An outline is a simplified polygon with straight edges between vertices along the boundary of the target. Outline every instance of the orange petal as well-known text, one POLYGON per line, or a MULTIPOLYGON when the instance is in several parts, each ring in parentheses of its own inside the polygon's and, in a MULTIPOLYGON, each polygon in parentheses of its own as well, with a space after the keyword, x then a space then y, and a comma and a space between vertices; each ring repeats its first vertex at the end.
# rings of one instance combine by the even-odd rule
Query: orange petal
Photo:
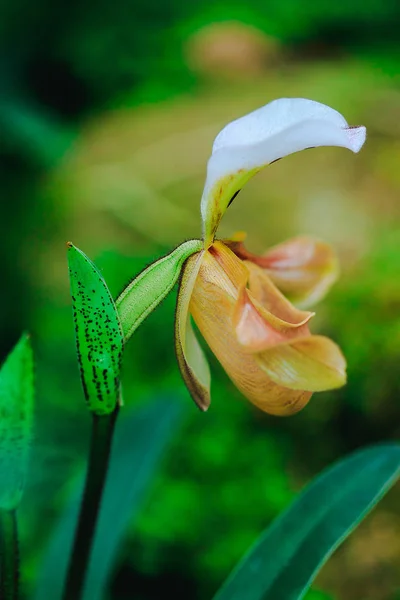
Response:
POLYGON ((293 302, 303 307, 309 306, 320 300, 326 293, 337 278, 339 270, 337 258, 331 246, 319 240, 309 237, 298 237, 272 248, 264 256, 258 256, 248 252, 242 243, 235 240, 226 244, 242 259, 251 261, 264 269, 280 290, 293 302))
POLYGON ((246 353, 242 345, 238 342, 232 320, 232 316, 239 292, 232 286, 231 280, 211 252, 205 252, 191 298, 190 305, 190 311, 200 331, 211 349, 231 379, 241 392, 253 403, 266 412, 277 415, 288 415, 298 411, 306 404, 311 396, 309 392, 288 389, 273 382, 260 367, 255 360, 255 355, 246 353))
POLYGON ((190 257, 185 264, 182 277, 179 288, 175 320, 175 339, 176 353, 179 367, 183 378, 193 399, 202 411, 206 411, 210 404, 210 384, 211 378, 208 364, 204 354, 197 340, 191 324, 189 309, 189 304, 197 276, 204 256, 204 251, 190 257))
POLYGON ((216 241, 208 250, 209 254, 212 256, 222 269, 226 276, 220 278, 220 285, 228 277, 230 281, 233 285, 236 293, 237 289, 246 285, 248 280, 249 275, 248 270, 242 261, 221 241, 216 241))
POLYGON ((257 361, 262 370, 277 384, 296 390, 306 390, 312 392, 333 389, 343 386, 346 381, 346 362, 338 346, 328 338, 321 336, 309 336, 276 346, 257 355, 257 361))

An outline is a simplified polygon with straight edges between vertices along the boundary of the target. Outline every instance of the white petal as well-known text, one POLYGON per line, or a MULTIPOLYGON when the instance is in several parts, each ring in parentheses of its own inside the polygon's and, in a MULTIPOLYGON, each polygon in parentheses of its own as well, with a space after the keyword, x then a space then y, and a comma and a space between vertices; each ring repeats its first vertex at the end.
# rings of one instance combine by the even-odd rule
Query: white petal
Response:
POLYGON ((314 101, 298 98, 286 98, 276 100, 253 112, 228 124, 216 137, 208 164, 206 183, 201 203, 201 207, 206 243, 210 242, 215 234, 216 228, 232 197, 252 175, 268 164, 287 155, 307 148, 321 146, 341 146, 358 153, 364 143, 366 136, 365 127, 350 127, 342 115, 334 109, 314 101))
MULTIPOLYGON (((228 124, 217 136, 213 145, 213 153, 220 149, 235 146, 246 146, 256 144, 305 121, 323 121, 330 124, 336 129, 348 128, 346 120, 339 112, 323 104, 314 101, 301 98, 283 98, 274 101, 228 124)), ((345 146, 355 151, 359 150, 364 140, 359 145, 353 148, 353 142, 345 142, 345 146)), ((322 140, 316 139, 315 143, 318 145, 331 144, 322 140)), ((288 146, 287 153, 292 153, 292 149, 288 146)))

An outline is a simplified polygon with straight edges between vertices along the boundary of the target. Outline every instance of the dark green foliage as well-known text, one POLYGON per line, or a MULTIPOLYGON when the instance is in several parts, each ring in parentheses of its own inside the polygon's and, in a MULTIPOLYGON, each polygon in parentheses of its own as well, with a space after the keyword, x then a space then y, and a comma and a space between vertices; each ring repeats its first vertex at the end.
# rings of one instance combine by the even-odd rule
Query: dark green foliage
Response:
POLYGON ((215 600, 301 600, 319 568, 396 481, 400 474, 400 446, 394 444, 362 450, 338 463, 315 479, 277 519, 264 533, 249 553, 241 562, 215 597, 215 600))
MULTIPOLYGON (((85 587, 86 591, 84 597, 88 600, 98 600, 105 595, 105 591, 114 566, 117 553, 128 524, 136 519, 146 491, 173 433, 177 430, 182 411, 175 399, 165 397, 127 415, 122 414, 116 429, 108 476, 85 587)), ((58 600, 61 596, 62 587, 66 572, 68 556, 72 547, 73 534, 77 518, 82 485, 80 481, 55 530, 39 574, 38 586, 34 596, 35 600, 47 600, 50 588, 52 600, 58 600)))

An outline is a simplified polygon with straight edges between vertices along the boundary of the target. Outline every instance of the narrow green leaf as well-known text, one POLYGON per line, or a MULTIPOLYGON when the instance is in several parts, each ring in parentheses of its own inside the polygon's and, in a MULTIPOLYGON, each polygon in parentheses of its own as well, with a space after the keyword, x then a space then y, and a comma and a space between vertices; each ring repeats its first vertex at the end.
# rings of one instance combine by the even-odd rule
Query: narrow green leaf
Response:
MULTIPOLYGON (((107 584, 115 562, 116 555, 127 526, 130 521, 138 516, 145 493, 170 440, 176 430, 182 416, 181 405, 171 398, 163 398, 128 415, 123 414, 117 423, 109 470, 104 494, 87 577, 84 596, 84 600, 100 600, 106 596, 107 584)), ((67 567, 68 556, 72 547, 72 540, 77 519, 83 481, 83 475, 75 492, 53 535, 39 575, 38 584, 33 600, 60 600, 67 567)))
POLYGON ((119 398, 120 390, 120 373, 123 344, 123 336, 121 326, 116 308, 105 281, 101 274, 89 258, 69 242, 68 247, 68 259, 78 359, 84 393, 90 410, 99 416, 111 413, 114 409, 119 398))
POLYGON ((136 277, 125 289, 117 299, 116 304, 119 313, 125 340, 129 338, 146 317, 150 314, 172 289, 179 277, 182 266, 189 256, 203 249, 203 242, 199 240, 189 240, 180 245, 168 255, 153 263, 136 277))
POLYGON ((28 335, 24 334, 6 359, 0 370, 0 508, 6 510, 14 510, 21 500, 27 472, 28 458, 32 435, 34 384, 33 379, 33 356, 30 341, 28 335))
POLYGON ((337 463, 317 477, 298 497, 293 503, 265 532, 233 572, 213 600, 301 600, 316 574, 325 561, 353 530, 400 476, 400 445, 390 444, 364 449, 337 463))

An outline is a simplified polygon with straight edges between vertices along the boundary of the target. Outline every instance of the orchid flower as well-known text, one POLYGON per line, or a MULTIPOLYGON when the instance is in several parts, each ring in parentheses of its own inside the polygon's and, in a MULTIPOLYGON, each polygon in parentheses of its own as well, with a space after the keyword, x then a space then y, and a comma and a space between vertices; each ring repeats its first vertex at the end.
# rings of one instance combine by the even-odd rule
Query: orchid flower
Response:
POLYGON ((337 262, 334 253, 326 243, 306 237, 300 237, 277 246, 261 257, 255 256, 245 248, 242 235, 229 240, 216 240, 217 228, 226 209, 247 181, 266 166, 285 156, 307 148, 321 146, 340 146, 357 153, 365 142, 366 132, 365 127, 350 127, 340 113, 318 102, 299 98, 276 100, 253 112, 228 124, 216 137, 208 164, 206 181, 201 202, 203 230, 203 246, 185 261, 178 296, 175 334, 178 363, 184 380, 194 400, 203 411, 210 405, 210 373, 206 358, 192 327, 192 318, 210 348, 234 383, 247 399, 264 411, 276 415, 288 415, 301 409, 309 400, 313 392, 338 388, 346 382, 346 362, 338 346, 327 337, 310 334, 309 325, 314 313, 304 310, 321 298, 336 278, 337 262))

